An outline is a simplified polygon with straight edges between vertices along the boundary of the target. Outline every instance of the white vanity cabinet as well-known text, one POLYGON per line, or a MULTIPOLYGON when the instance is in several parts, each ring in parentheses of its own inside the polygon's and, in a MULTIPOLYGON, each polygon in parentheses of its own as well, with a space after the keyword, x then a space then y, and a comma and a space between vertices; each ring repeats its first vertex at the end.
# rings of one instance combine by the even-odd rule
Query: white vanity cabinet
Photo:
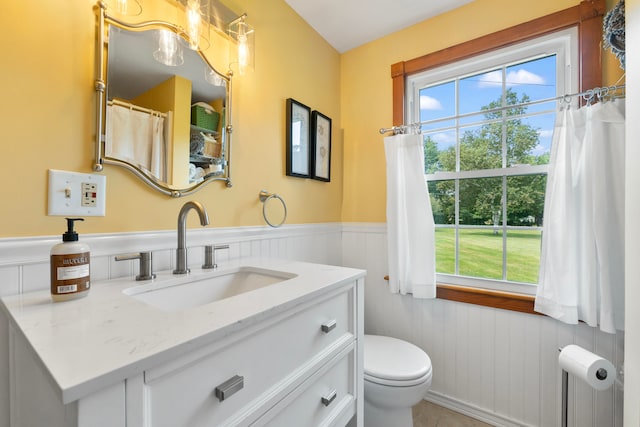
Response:
MULTIPOLYGON (((251 425, 265 412, 293 390, 302 384, 326 364, 345 350, 353 350, 356 343, 355 287, 350 286, 319 297, 293 310, 274 317, 263 324, 239 333, 222 343, 217 343, 158 368, 146 370, 144 376, 143 394, 146 404, 140 417, 155 427, 171 427, 181 425, 200 426, 251 425), (235 376, 242 377, 243 387, 221 401, 216 396, 215 389, 235 376)), ((341 394, 327 408, 327 415, 344 400, 354 402, 356 379, 352 374, 350 388, 343 389, 341 394)), ((321 402, 322 394, 315 398, 318 407, 324 407, 321 402)), ((355 357, 357 351, 351 351, 351 358, 355 357)), ((300 425, 316 425, 304 423, 300 425)))
POLYGON ((104 427, 111 426, 115 427, 126 426, 125 410, 126 406, 125 381, 121 381, 107 385, 97 391, 65 405, 61 399, 59 387, 47 372, 34 350, 14 326, 10 324, 9 337, 10 397, 10 427, 80 427, 89 426, 104 427))
POLYGON ((352 281, 314 291, 311 295, 288 302, 285 309, 274 308, 271 313, 262 312, 259 322, 248 322, 246 327, 235 327, 232 333, 210 340, 204 339, 196 343, 186 342, 180 356, 156 363, 151 359, 141 368, 133 368, 120 380, 110 380, 109 372, 94 380, 105 384, 95 391, 67 404, 62 404, 59 389, 27 339, 12 322, 10 328, 11 402, 11 425, 15 427, 50 426, 70 427, 123 426, 157 427, 224 426, 344 426, 358 413, 357 425, 362 427, 363 389, 362 367, 363 305, 363 277, 352 281))

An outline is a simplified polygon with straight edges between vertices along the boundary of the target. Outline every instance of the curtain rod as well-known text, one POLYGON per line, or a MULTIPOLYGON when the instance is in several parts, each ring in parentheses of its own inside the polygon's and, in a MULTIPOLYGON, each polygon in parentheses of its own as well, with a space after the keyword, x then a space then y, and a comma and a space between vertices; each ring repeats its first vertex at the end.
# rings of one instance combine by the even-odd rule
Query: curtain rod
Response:
POLYGON ((146 108, 138 106, 134 104, 127 102, 115 99, 108 101, 108 105, 115 105, 131 109, 137 111, 142 112, 161 117, 166 118, 167 114, 165 113, 146 108))
MULTIPOLYGON (((525 107, 553 101, 562 101, 568 104, 571 102, 571 98, 580 97, 589 105, 594 101, 600 101, 605 97, 609 96, 613 92, 626 88, 624 84, 622 85, 615 85, 595 88, 572 94, 563 95, 556 97, 544 99, 516 105, 510 105, 487 110, 482 112, 485 113, 497 112, 517 107, 525 106, 525 107)), ((406 125, 402 125, 379 129, 380 134, 391 132, 395 134, 403 134, 414 129, 418 130, 423 124, 432 123, 436 123, 442 121, 448 121, 452 119, 450 116, 446 118, 414 123, 406 125)), ((457 116, 459 118, 463 118, 477 115, 478 111, 457 116)))

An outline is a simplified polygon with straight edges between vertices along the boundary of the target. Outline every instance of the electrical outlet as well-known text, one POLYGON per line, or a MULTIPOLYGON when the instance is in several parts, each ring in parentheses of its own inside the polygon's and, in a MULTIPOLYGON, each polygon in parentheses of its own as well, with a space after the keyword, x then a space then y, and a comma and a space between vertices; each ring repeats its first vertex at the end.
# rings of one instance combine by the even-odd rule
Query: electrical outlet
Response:
POLYGON ((56 170, 49 170, 48 196, 48 215, 100 216, 105 216, 106 206, 106 177, 102 175, 92 174, 86 174, 56 170))
POLYGON ((89 182, 84 182, 81 184, 82 192, 82 201, 81 205, 84 207, 97 207, 97 184, 89 182))

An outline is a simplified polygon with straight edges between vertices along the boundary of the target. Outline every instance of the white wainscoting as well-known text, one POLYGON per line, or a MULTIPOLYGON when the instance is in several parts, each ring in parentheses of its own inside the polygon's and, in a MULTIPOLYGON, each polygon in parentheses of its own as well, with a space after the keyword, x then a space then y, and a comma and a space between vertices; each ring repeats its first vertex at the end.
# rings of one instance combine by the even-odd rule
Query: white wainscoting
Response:
MULTIPOLYGON (((388 274, 386 255, 386 228, 384 224, 343 224, 342 249, 344 266, 366 269, 368 273, 365 286, 365 333, 395 336, 412 342, 425 350, 431 358, 433 366, 433 384, 426 399, 495 425, 512 426, 560 426, 561 394, 561 371, 557 362, 559 348, 568 344, 577 344, 612 361, 618 369, 623 365, 623 332, 613 335, 600 332, 585 325, 569 326, 547 317, 514 312, 443 300, 418 300, 408 296, 394 295, 389 292, 384 276, 388 274)), ((623 396, 621 388, 617 385, 606 391, 596 392, 582 382, 571 378, 569 384, 569 427, 622 427, 622 412, 623 396)))
MULTIPOLYGON (((560 426, 560 373, 557 363, 558 348, 573 342, 610 359, 618 368, 622 366, 623 333, 614 336, 598 332, 586 326, 567 326, 548 318, 441 300, 415 300, 410 297, 389 294, 384 278, 387 273, 385 224, 336 224, 286 225, 277 229, 264 227, 214 228, 194 228, 188 230, 189 264, 194 269, 202 263, 203 246, 207 244, 230 244, 230 249, 219 252, 219 261, 252 256, 268 256, 367 269, 365 304, 365 332, 395 336, 417 344, 429 353, 434 367, 433 385, 427 399, 496 425, 513 426, 525 425, 547 427, 560 426)), ((155 271, 173 269, 177 233, 173 230, 157 232, 80 235, 81 240, 91 247, 91 275, 93 281, 137 275, 137 261, 114 262, 114 254, 153 250, 155 271)), ((61 240, 59 235, 32 238, 0 239, 0 296, 49 288, 49 249, 61 240)), ((619 387, 597 393, 571 378, 569 427, 622 427, 622 392, 619 387)), ((0 427, 9 427, 8 408, 9 391, 7 345, 7 327, 4 316, 0 315, 0 427)))
MULTIPOLYGON (((230 244, 229 250, 220 250, 217 255, 218 264, 224 264, 225 260, 258 256, 281 258, 336 265, 341 265, 341 224, 312 224, 308 225, 288 225, 275 229, 267 227, 207 228, 195 228, 187 230, 188 262, 190 268, 198 268, 202 263, 205 244, 230 244)), ((91 280, 96 281, 128 276, 133 277, 138 273, 138 261, 115 261, 114 256, 118 254, 153 250, 154 271, 172 270, 175 263, 175 250, 177 243, 176 230, 156 232, 80 235, 80 240, 91 247, 91 280)), ((60 235, 28 238, 0 239, 0 297, 49 288, 49 252, 52 246, 62 241, 60 235)), ((0 309, 0 427, 9 427, 9 391, 8 328, 5 317, 0 309)))

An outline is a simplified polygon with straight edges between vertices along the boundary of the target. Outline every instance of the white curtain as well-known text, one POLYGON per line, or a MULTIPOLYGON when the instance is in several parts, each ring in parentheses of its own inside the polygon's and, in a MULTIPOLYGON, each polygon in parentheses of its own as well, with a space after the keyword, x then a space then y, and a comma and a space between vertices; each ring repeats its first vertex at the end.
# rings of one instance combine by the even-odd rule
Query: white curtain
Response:
POLYGON ((165 182, 166 175, 165 174, 166 169, 165 164, 166 154, 164 130, 164 118, 157 115, 152 115, 150 120, 151 136, 150 157, 150 161, 148 169, 155 177, 165 182))
POLYGON ((152 173, 155 177, 162 179, 165 174, 166 157, 164 139, 164 118, 118 105, 110 105, 107 110, 105 155, 123 160, 138 166, 152 173))
POLYGON ((611 334, 623 329, 624 311, 624 187, 625 161, 624 100, 619 99, 577 109, 568 109, 558 113, 553 138, 546 191, 539 282, 535 303, 535 310, 567 323, 574 324, 580 320, 611 334))
POLYGON ((424 175, 424 148, 421 135, 395 135, 384 139, 387 169, 387 224, 389 279, 391 293, 412 294, 417 298, 436 298, 435 278, 435 247, 434 224, 428 190, 424 175))

